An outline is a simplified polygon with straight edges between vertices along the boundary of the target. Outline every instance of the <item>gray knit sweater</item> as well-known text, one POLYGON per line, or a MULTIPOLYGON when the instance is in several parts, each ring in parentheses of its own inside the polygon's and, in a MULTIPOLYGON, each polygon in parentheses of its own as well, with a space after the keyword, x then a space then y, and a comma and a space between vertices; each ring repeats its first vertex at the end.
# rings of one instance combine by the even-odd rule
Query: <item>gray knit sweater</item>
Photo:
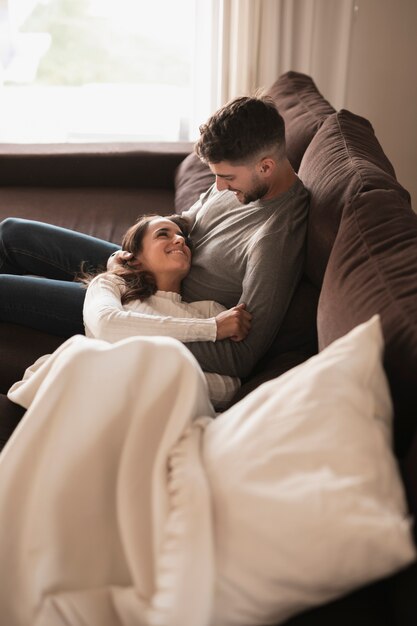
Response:
POLYGON ((187 345, 204 370, 241 377, 246 377, 271 344, 278 330, 301 275, 304 260, 309 194, 298 178, 288 191, 271 200, 242 205, 231 191, 218 192, 213 185, 188 212, 183 213, 193 224, 191 235, 194 244, 192 268, 183 283, 183 298, 189 302, 208 299, 217 301, 229 308, 241 302, 246 303, 248 310, 253 314, 252 327, 247 339, 240 342, 225 340, 213 343, 199 342, 187 345))

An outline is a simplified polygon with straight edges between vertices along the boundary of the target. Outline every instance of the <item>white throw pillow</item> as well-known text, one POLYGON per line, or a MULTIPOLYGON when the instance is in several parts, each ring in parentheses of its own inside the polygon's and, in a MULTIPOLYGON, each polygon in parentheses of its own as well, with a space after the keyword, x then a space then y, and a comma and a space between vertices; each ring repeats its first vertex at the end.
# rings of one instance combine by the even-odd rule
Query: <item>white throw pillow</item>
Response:
POLYGON ((407 565, 416 557, 402 484, 391 448, 392 407, 382 361, 383 340, 379 318, 375 316, 368 322, 359 326, 308 361, 263 386, 207 426, 203 454, 212 495, 216 551, 216 583, 212 624, 218 626, 276 624, 296 613, 334 598, 407 565))

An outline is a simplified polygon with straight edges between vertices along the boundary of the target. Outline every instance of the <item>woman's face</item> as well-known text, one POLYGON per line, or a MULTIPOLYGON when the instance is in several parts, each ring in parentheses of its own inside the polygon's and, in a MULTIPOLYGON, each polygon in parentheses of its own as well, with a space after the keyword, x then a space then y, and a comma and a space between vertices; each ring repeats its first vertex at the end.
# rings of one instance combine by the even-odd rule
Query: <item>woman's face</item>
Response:
POLYGON ((152 272, 156 278, 157 284, 159 289, 169 289, 169 285, 170 281, 180 281, 188 274, 191 264, 191 253, 190 248, 186 245, 184 236, 179 226, 171 221, 162 217, 156 217, 149 222, 147 230, 142 241, 142 250, 137 256, 135 261, 129 261, 129 266, 136 266, 140 269, 152 272))

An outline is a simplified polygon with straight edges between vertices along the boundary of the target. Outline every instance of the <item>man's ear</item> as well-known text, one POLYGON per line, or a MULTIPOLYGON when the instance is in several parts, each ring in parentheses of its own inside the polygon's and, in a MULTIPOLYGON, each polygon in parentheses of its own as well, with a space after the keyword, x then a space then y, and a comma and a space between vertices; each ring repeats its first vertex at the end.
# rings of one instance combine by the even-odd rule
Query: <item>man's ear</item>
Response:
POLYGON ((269 176, 275 169, 276 164, 274 160, 270 157, 264 157, 259 163, 258 165, 260 174, 265 176, 269 176))

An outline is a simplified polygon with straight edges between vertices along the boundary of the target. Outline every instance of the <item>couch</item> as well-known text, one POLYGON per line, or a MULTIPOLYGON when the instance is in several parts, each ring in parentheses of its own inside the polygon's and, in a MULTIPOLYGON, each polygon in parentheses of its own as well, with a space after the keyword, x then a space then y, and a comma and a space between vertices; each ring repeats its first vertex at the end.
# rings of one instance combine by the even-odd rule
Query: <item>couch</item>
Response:
MULTIPOLYGON (((289 71, 280 77, 268 91, 285 119, 289 160, 311 193, 311 202, 304 273, 274 342, 239 390, 235 402, 266 381, 303 362, 360 323, 379 312, 385 341, 384 363, 394 407, 394 450, 402 475, 411 514, 417 515, 417 218, 412 209, 409 195, 396 179, 395 172, 367 120, 346 110, 337 111, 323 98, 310 76, 289 71)), ((0 146, 0 219, 15 216, 44 221, 117 242, 125 230, 140 213, 151 212, 166 214, 188 208, 213 181, 211 172, 192 152, 191 143, 158 144, 11 146, 0 146)), ((402 571, 323 606, 303 613, 286 622, 288 626, 339 625, 356 623, 366 626, 405 626, 417 623, 417 568, 415 564, 402 571)), ((4 441, 20 419, 21 410, 6 399, 7 389, 39 355, 52 351, 66 339, 8 323, 0 323, 0 396, 1 435, 4 441)))

